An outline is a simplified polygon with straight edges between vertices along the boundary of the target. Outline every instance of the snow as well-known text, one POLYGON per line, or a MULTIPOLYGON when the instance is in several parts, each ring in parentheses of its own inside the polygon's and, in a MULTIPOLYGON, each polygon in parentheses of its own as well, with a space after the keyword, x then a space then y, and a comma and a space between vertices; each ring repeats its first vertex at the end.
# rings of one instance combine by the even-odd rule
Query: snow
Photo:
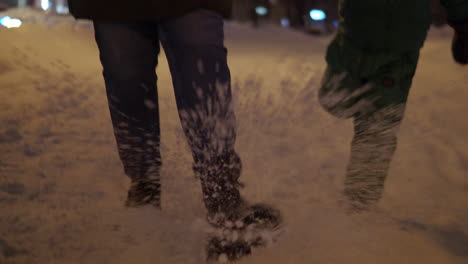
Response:
MULTIPOLYGON (((324 52, 331 37, 313 37, 268 25, 259 29, 232 22, 225 25, 238 127, 237 149, 243 160, 242 182, 246 184, 243 194, 250 200, 274 204, 282 211, 287 225, 278 241, 266 248, 255 250, 252 256, 238 263, 290 263, 294 264, 313 263, 395 263, 460 264, 468 262, 468 150, 466 112, 468 108, 468 70, 453 63, 450 56, 450 28, 432 29, 423 52, 404 121, 400 130, 399 145, 390 169, 384 195, 375 211, 356 215, 346 215, 341 195, 353 132, 351 121, 335 119, 321 108, 316 97, 324 67, 324 52)), ((2 43, 0 47, 0 251, 0 263, 16 264, 31 263, 137 263, 202 264, 207 225, 205 221, 200 188, 191 171, 191 158, 179 122, 168 68, 163 54, 158 68, 163 160, 162 182, 163 188, 162 213, 151 208, 127 209, 122 206, 130 183, 125 176, 117 154, 106 102, 101 70, 90 24, 86 22, 75 23, 71 18, 48 16, 33 10, 7 11, 11 17, 22 18, 26 23, 19 29, 0 28, 2 43)))
POLYGON ((66 15, 53 14, 49 12, 45 12, 39 9, 28 7, 23 8, 11 8, 7 10, 0 13, 0 18, 6 16, 10 16, 13 18, 21 19, 23 23, 32 24, 39 24, 46 27, 54 27, 61 24, 66 24, 75 26, 80 27, 86 27, 88 28, 92 26, 91 22, 83 20, 75 20, 73 17, 66 15))

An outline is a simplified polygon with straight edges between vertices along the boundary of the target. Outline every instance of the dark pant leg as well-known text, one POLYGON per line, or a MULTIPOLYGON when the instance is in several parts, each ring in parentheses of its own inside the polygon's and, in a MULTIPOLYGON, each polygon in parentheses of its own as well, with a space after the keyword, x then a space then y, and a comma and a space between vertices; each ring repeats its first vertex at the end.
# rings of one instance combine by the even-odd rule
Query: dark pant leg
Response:
POLYGON ((227 63, 227 51, 224 45, 224 38, 223 19, 221 15, 211 11, 200 9, 180 17, 162 22, 161 27, 161 40, 167 56, 172 75, 178 109, 183 128, 194 157, 194 172, 201 179, 205 204, 210 212, 227 211, 236 206, 240 198, 237 188, 241 169, 241 161, 234 149, 235 137, 235 117, 233 112, 229 69, 227 63))
POLYGON ((158 29, 156 23, 95 23, 95 36, 99 48, 101 61, 104 69, 103 73, 105 81, 110 112, 119 153, 121 159, 127 175, 134 180, 157 174, 152 172, 162 164, 159 150, 160 138, 158 103, 156 84, 157 77, 155 71, 159 49, 158 29))
POLYGON ((390 164, 397 147, 397 133, 402 120, 406 104, 403 103, 375 111, 373 115, 358 117, 354 119, 354 137, 351 146, 351 152, 345 180, 345 194, 350 200, 352 207, 351 209, 357 211, 364 210, 376 203, 382 196, 390 164))
MULTIPOLYGON (((403 119, 412 82, 413 77, 415 73, 419 56, 419 52, 412 52, 407 54, 403 54, 400 61, 397 66, 392 64, 390 68, 396 67, 400 70, 399 74, 395 74, 394 79, 388 80, 384 75, 380 78, 373 80, 376 84, 375 89, 381 89, 380 98, 376 102, 376 110, 368 113, 364 113, 354 118, 354 137, 351 146, 351 154, 345 181, 345 195, 349 198, 352 205, 352 209, 357 211, 366 209, 376 203, 382 197, 385 181, 387 177, 390 164, 397 147, 397 139, 399 128, 403 119)), ((378 69, 385 69, 385 65, 378 69)))

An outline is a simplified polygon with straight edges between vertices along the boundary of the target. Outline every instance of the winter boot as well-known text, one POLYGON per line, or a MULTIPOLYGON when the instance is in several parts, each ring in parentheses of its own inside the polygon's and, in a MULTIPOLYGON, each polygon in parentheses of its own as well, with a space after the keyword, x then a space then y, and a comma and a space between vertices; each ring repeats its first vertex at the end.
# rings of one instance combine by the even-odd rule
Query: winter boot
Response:
POLYGON ((275 241, 281 230, 282 219, 279 211, 269 206, 262 204, 249 205, 243 201, 240 207, 228 214, 220 213, 214 215, 208 218, 208 221, 212 227, 212 231, 210 235, 207 247, 207 258, 210 263, 219 263, 232 262, 251 254, 252 248, 256 247, 265 246, 275 241))
POLYGON ((281 213, 277 209, 265 204, 256 204, 250 205, 243 201, 238 208, 228 214, 224 213, 219 213, 208 217, 208 221, 214 230, 213 235, 222 240, 227 240, 234 241, 241 240, 248 243, 248 245, 256 247, 260 246, 264 246, 272 242, 280 230, 282 225, 282 218, 281 213))
POLYGON ((455 30, 455 33, 452 45, 452 52, 454 60, 458 63, 463 65, 468 63, 468 21, 458 22, 449 21, 449 25, 455 30))
POLYGON ((223 240, 217 237, 211 237, 208 242, 206 247, 207 257, 207 261, 209 264, 213 263, 224 263, 233 262, 251 254, 251 247, 246 242, 240 241, 236 241, 232 242, 232 241, 223 240))
POLYGON ((207 255, 208 261, 234 261, 242 257, 250 254, 252 247, 265 245, 272 241, 270 231, 277 232, 280 228, 282 222, 280 212, 272 207, 266 205, 258 204, 251 205, 241 198, 239 189, 242 185, 238 181, 241 171, 241 163, 240 158, 233 152, 216 157, 206 162, 195 162, 194 171, 201 181, 203 192, 205 205, 208 211, 208 215, 207 219, 212 228, 212 232, 208 241, 207 250, 207 255))
POLYGON ((159 173, 159 169, 150 169, 143 177, 137 178, 132 178, 132 182, 130 187, 125 205, 128 207, 139 207, 147 205, 152 205, 160 210, 161 206, 160 198, 161 196, 161 187, 159 173))

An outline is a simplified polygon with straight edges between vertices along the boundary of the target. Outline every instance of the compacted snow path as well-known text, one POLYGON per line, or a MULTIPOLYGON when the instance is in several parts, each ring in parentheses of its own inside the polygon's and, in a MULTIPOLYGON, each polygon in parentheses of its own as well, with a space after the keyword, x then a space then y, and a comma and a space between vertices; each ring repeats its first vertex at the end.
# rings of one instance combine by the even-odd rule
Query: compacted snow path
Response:
MULTIPOLYGON (((422 53, 421 61, 411 94, 407 113, 400 132, 399 145, 390 169, 383 198, 374 212, 357 215, 346 215, 341 195, 353 132, 351 121, 334 119, 319 106, 316 96, 324 66, 324 51, 331 38, 313 37, 271 26, 256 30, 244 25, 227 23, 226 32, 238 124, 237 148, 245 166, 241 180, 247 185, 243 192, 248 199, 274 204, 282 210, 286 221, 284 232, 277 243, 258 251, 238 263, 279 264, 417 263, 436 264, 462 264, 468 262, 468 123, 466 118, 468 95, 468 69, 453 64, 449 52, 451 31, 447 29, 433 29, 422 53)), ((52 26, 37 20, 18 29, 0 28, 0 208, 0 264, 138 263, 203 264, 206 225, 199 184, 191 172, 191 158, 179 124, 168 68, 163 53, 158 67, 162 138, 163 172, 163 213, 150 208, 128 209, 122 207, 130 181, 124 175, 117 155, 108 112, 98 56, 89 24, 68 22, 52 26)))

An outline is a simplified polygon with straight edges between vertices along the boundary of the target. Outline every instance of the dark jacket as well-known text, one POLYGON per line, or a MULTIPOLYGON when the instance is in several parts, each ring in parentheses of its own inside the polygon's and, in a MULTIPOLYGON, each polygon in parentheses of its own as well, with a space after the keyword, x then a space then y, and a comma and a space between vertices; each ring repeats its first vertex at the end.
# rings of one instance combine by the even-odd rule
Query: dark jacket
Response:
MULTIPOLYGON (((340 31, 348 42, 360 49, 371 52, 397 52, 414 51, 421 48, 425 40, 427 32, 431 22, 430 0, 340 0, 340 31)), ((447 8, 449 20, 456 21, 463 21, 468 19, 468 0, 441 0, 442 4, 447 8)))
POLYGON ((68 0, 70 11, 76 19, 90 19, 99 21, 120 22, 157 20, 179 16, 194 9, 201 8, 209 9, 220 13, 226 17, 231 16, 232 0, 140 0, 136 1, 122 0, 68 0))

